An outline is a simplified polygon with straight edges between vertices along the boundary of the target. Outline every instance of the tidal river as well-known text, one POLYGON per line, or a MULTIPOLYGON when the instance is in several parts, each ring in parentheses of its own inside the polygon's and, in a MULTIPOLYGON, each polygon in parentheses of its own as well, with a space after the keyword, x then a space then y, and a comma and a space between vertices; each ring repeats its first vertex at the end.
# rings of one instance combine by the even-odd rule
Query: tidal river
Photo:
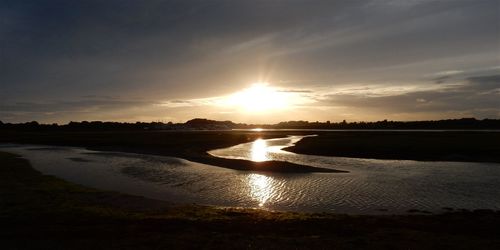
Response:
POLYGON ((81 148, 32 145, 3 144, 0 150, 18 154, 29 160, 34 168, 45 174, 53 175, 72 182, 105 190, 110 190, 180 203, 191 203, 222 206, 233 206, 292 211, 321 212, 333 212, 359 214, 374 214, 405 213, 410 210, 415 210, 434 212, 443 212, 445 208, 462 209, 500 209, 500 163, 430 162, 399 160, 383 160, 303 155, 286 152, 281 149, 299 141, 303 136, 291 136, 284 138, 255 141, 208 152, 213 155, 219 157, 257 161, 274 160, 287 161, 300 164, 350 171, 346 173, 275 174, 269 173, 239 171, 201 164, 177 158, 127 153, 92 151, 81 148))

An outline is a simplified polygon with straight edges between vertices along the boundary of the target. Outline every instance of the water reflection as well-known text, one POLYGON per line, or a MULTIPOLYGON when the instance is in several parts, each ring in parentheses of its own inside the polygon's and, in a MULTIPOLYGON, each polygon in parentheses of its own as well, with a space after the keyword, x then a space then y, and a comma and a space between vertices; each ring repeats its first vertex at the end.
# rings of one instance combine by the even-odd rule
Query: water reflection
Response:
POLYGON ((211 151, 212 155, 234 159, 243 159, 250 160, 253 154, 256 159, 279 160, 321 167, 339 168, 350 171, 349 174, 258 174, 258 172, 237 171, 205 165, 176 158, 113 152, 98 152, 79 148, 39 146, 18 146, 6 147, 1 144, 2 150, 22 155, 31 162, 34 168, 43 173, 56 176, 75 183, 95 188, 120 192, 184 204, 194 203, 221 206, 259 207, 268 209, 310 212, 365 213, 404 213, 410 209, 415 209, 433 212, 443 212, 442 207, 450 207, 458 209, 500 209, 500 163, 430 162, 394 160, 381 160, 317 156, 286 153, 278 149, 292 144, 299 140, 300 136, 286 137, 242 144, 228 148, 211 151))
POLYGON ((272 181, 271 177, 263 176, 265 175, 255 174, 254 173, 248 175, 248 182, 250 189, 250 194, 253 199, 258 201, 260 207, 264 206, 264 204, 268 201, 271 196, 273 192, 272 181))
POLYGON ((269 160, 267 153, 267 144, 265 140, 261 139, 257 139, 252 143, 251 152, 250 151, 252 161, 260 162, 269 160))

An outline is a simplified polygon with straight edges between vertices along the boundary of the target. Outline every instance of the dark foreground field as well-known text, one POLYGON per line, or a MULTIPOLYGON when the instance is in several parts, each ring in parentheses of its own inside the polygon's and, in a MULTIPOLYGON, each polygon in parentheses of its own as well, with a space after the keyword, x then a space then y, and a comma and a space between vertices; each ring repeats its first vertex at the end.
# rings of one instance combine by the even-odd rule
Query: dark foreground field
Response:
POLYGON ((27 161, 7 153, 0 153, 0 249, 153 249, 176 248, 251 249, 255 248, 288 249, 357 249, 361 248, 372 249, 500 249, 500 213, 489 211, 464 211, 439 215, 353 216, 330 214, 305 214, 194 206, 178 207, 170 203, 111 192, 100 191, 69 183, 54 177, 43 175, 31 168, 27 161))
POLYGON ((495 162, 500 163, 500 132, 454 131, 447 131, 443 132, 433 131, 420 131, 416 132, 400 131, 333 131, 331 132, 323 132, 315 137, 307 137, 298 142, 294 147, 287 148, 284 150, 302 154, 366 158, 385 159, 403 159, 429 161, 455 161, 478 162, 495 162))

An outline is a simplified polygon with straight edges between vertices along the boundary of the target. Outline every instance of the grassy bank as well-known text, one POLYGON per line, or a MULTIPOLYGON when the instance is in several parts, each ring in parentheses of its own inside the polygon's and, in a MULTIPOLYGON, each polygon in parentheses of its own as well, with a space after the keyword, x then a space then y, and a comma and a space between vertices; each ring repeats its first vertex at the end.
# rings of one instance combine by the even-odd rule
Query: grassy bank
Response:
POLYGON ((402 159, 432 161, 458 161, 481 162, 495 162, 500 163, 500 132, 474 132, 460 131, 438 132, 421 132, 361 131, 335 131, 330 132, 324 132, 315 137, 307 137, 298 142, 295 146, 284 149, 295 153, 331 156, 354 157, 364 158, 387 159, 402 159))
POLYGON ((252 141, 261 138, 268 138, 285 137, 288 132, 255 132, 233 131, 120 131, 98 132, 74 132, 54 131, 42 132, 0 131, 0 142, 13 143, 22 143, 86 147, 90 149, 152 154, 178 157, 202 163, 239 170, 280 172, 291 173, 326 172, 341 172, 336 170, 313 167, 278 161, 256 162, 246 160, 226 159, 211 156, 206 152, 213 149, 223 148, 252 141))
POLYGON ((3 249, 127 249, 192 248, 280 249, 323 248, 352 249, 360 248, 381 249, 434 249, 438 248, 469 249, 500 249, 500 213, 491 211, 459 212, 439 215, 355 216, 328 214, 304 214, 242 209, 226 209, 197 206, 178 207, 170 203, 133 196, 87 188, 52 177, 43 175, 31 168, 27 161, 9 153, 0 153, 0 244, 3 249))

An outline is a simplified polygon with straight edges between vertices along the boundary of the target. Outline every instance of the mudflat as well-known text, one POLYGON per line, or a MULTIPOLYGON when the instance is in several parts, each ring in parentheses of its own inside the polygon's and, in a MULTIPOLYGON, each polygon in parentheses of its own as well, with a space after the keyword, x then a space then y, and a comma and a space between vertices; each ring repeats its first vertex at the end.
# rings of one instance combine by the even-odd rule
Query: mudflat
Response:
POLYGON ((231 146, 252 141, 259 138, 265 139, 283 137, 292 134, 296 135, 317 134, 318 136, 304 138, 295 145, 284 149, 288 151, 303 154, 364 158, 439 161, 500 162, 500 132, 456 131, 339 131, 192 131, 41 131, 17 131, 1 130, 0 135, 0 142, 7 143, 24 143, 69 146, 79 146, 97 150, 131 152, 178 157, 201 163, 239 170, 299 173, 316 172, 343 172, 334 170, 276 161, 266 162, 254 162, 246 160, 226 159, 211 156, 207 151, 231 146))
POLYGON ((353 157, 360 158, 388 159, 405 160, 440 161, 485 162, 500 162, 500 132, 462 131, 381 131, 339 131, 321 132, 315 137, 305 137, 294 146, 283 149, 295 153, 328 156, 353 157))
POLYGON ((26 160, 10 153, 0 153, 0 243, 3 249, 109 249, 194 248, 279 249, 288 248, 300 249, 323 248, 354 249, 359 248, 382 249, 434 249, 438 248, 469 249, 499 249, 500 213, 488 210, 451 212, 437 215, 408 215, 358 216, 335 214, 315 214, 280 212, 250 209, 197 206, 178 206, 173 202, 158 201, 119 193, 97 190, 66 182, 55 177, 43 175, 32 168, 26 160))
POLYGON ((266 132, 232 131, 110 131, 104 132, 52 131, 33 132, 19 131, 0 131, 0 142, 9 143, 20 143, 85 147, 91 149, 105 151, 116 151, 149 154, 178 157, 197 162, 212 165, 239 170, 291 173, 330 172, 344 172, 336 170, 302 165, 279 161, 255 162, 246 160, 228 159, 214 157, 206 152, 210 150, 227 147, 252 141, 260 138, 265 139, 269 138, 284 137, 289 133, 284 131, 266 132))

